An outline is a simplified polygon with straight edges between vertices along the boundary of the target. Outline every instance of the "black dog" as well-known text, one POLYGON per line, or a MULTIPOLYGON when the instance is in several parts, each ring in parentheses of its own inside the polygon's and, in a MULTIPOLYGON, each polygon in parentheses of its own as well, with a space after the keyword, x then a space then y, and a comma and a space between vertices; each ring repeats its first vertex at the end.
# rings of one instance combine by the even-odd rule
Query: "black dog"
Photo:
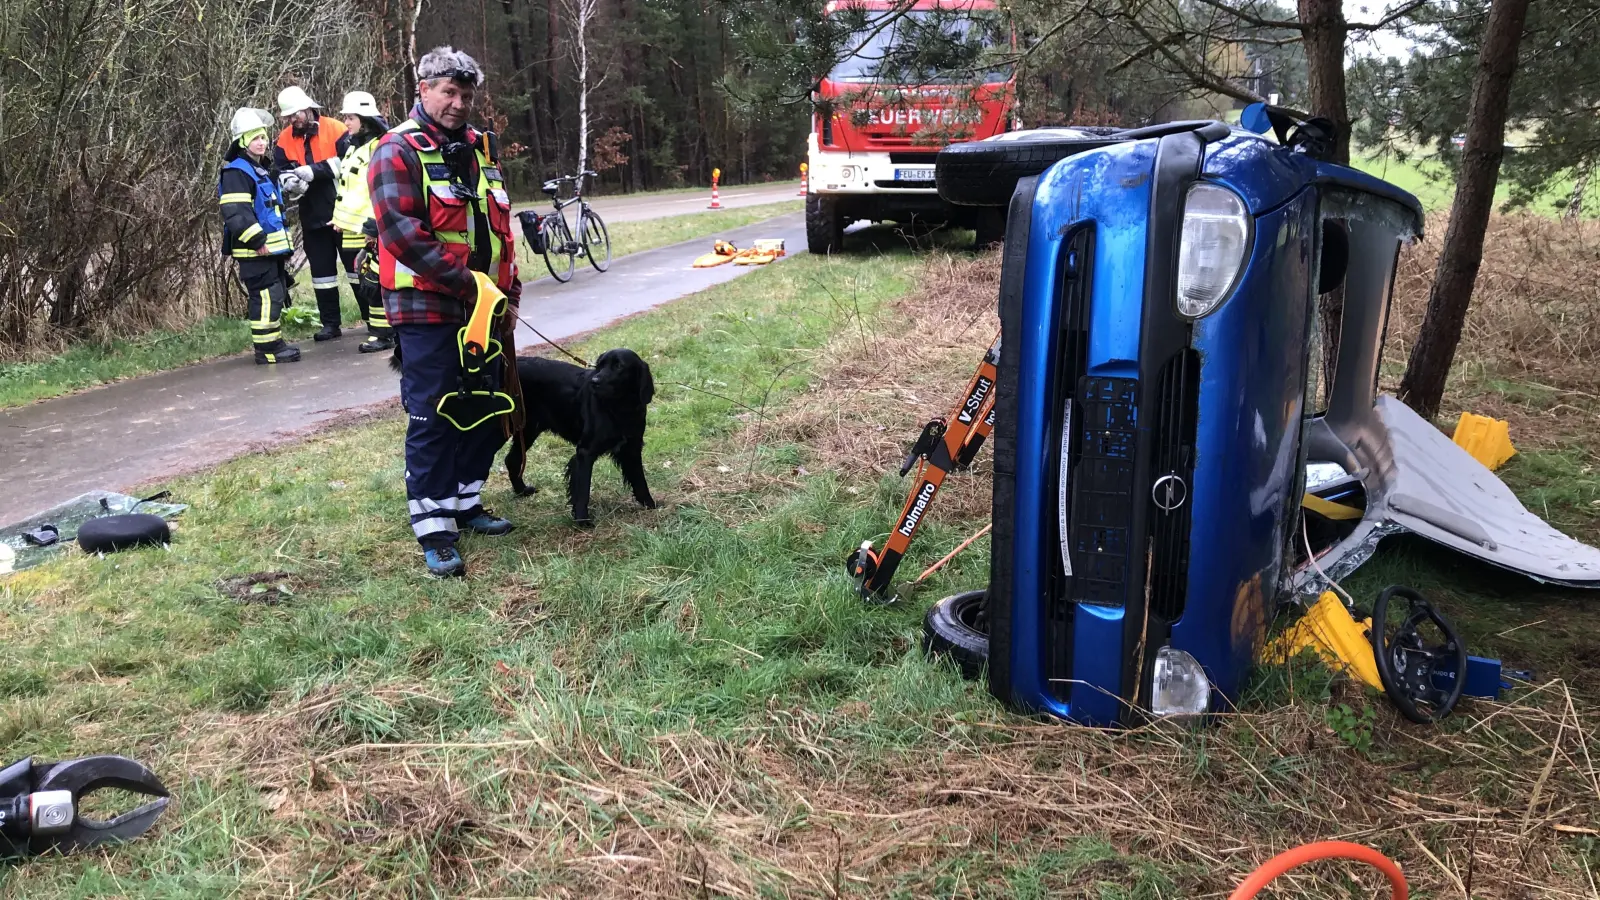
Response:
POLYGON ((647 406, 654 397, 654 384, 649 366, 631 349, 612 349, 599 356, 591 370, 547 358, 519 357, 517 367, 525 409, 525 424, 520 449, 514 441, 505 461, 512 488, 520 495, 532 494, 535 489, 527 486, 521 476, 525 461, 525 451, 543 432, 551 431, 577 448, 566 468, 568 495, 576 522, 590 525, 589 502, 592 469, 596 459, 608 453, 618 465, 637 502, 648 509, 656 506, 647 484, 642 458, 647 406))

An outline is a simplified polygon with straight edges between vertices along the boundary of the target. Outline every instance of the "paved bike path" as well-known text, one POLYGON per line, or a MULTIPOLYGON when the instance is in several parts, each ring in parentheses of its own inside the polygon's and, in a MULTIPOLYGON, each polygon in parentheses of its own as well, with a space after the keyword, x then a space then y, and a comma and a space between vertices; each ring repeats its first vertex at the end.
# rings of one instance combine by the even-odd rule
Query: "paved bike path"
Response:
MULTIPOLYGON (((14 523, 91 489, 120 490, 213 464, 292 439, 349 411, 398 397, 398 377, 388 366, 389 354, 362 355, 355 351, 365 332, 351 328, 343 339, 318 345, 305 339, 301 363, 257 367, 249 353, 149 376, 0 412, 0 525, 14 523)), ((689 263, 711 246, 713 235, 618 258, 607 273, 596 273, 584 262, 572 281, 563 285, 547 277, 524 286, 521 315, 552 340, 560 341, 745 274, 755 268, 729 265, 693 270, 689 263)), ((784 238, 791 254, 805 251, 803 216, 792 214, 717 235, 744 244, 757 238, 784 238)), ((517 345, 525 350, 543 343, 519 323, 517 345)))
MULTIPOLYGON (((708 211, 711 192, 707 189, 703 191, 659 194, 602 196, 587 198, 591 207, 609 224, 657 219, 708 211)), ((802 200, 797 182, 771 185, 754 185, 723 189, 719 201, 723 208, 732 209, 790 201, 802 200)), ((525 209, 550 210, 550 202, 540 201, 514 204, 514 212, 525 209)))

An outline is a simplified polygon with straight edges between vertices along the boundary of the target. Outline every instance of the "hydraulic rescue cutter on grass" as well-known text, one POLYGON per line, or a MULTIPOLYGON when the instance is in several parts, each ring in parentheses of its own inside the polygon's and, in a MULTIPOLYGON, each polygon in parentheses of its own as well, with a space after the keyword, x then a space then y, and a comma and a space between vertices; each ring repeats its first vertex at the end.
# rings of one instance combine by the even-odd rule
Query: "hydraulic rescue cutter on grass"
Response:
POLYGON ((911 492, 893 529, 881 550, 874 550, 871 540, 865 541, 846 559, 846 568, 864 599, 882 601, 894 599, 889 592, 895 573, 947 474, 968 469, 994 427, 994 390, 1000 351, 998 336, 988 350, 958 403, 949 416, 929 420, 903 460, 898 474, 903 477, 915 466, 919 468, 911 492))
POLYGON ((158 777, 143 765, 119 755, 99 755, 50 763, 27 757, 0 770, 0 859, 84 850, 108 843, 132 840, 147 831, 169 804, 169 793, 158 777), (155 799, 109 820, 96 820, 81 813, 80 805, 89 795, 102 790, 121 790, 155 799))

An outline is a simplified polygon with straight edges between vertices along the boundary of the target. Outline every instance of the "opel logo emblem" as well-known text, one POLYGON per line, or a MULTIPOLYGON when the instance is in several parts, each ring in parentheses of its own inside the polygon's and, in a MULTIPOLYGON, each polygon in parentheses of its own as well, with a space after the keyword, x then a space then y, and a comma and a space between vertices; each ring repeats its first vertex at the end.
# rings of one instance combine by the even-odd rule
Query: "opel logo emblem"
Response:
POLYGON ((1175 474, 1168 474, 1158 479, 1152 486, 1152 499, 1156 506, 1163 511, 1170 513, 1182 506, 1186 502, 1188 489, 1185 481, 1179 476, 1175 474))

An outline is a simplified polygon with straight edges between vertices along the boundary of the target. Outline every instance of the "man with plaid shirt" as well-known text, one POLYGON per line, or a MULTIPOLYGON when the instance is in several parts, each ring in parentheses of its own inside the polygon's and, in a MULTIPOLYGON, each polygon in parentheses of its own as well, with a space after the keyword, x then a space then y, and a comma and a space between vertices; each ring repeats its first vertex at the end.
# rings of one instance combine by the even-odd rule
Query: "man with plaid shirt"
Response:
MULTIPOLYGON (((455 546, 461 529, 491 536, 509 533, 513 524, 484 509, 479 496, 496 454, 507 438, 498 416, 465 430, 438 411, 441 398, 461 386, 463 363, 457 342, 478 292, 473 271, 488 274, 507 297, 507 315, 515 316, 521 290, 514 259, 509 198, 482 135, 467 124, 476 88, 482 84, 482 72, 473 57, 446 46, 426 53, 417 66, 419 100, 407 120, 386 134, 372 155, 367 175, 379 236, 379 271, 385 310, 397 341, 394 359, 401 373, 401 398, 409 419, 405 445, 410 518, 430 573, 440 577, 465 575, 465 564, 455 546)), ((499 392, 503 374, 499 365, 485 366, 491 383, 477 387, 499 392)))

